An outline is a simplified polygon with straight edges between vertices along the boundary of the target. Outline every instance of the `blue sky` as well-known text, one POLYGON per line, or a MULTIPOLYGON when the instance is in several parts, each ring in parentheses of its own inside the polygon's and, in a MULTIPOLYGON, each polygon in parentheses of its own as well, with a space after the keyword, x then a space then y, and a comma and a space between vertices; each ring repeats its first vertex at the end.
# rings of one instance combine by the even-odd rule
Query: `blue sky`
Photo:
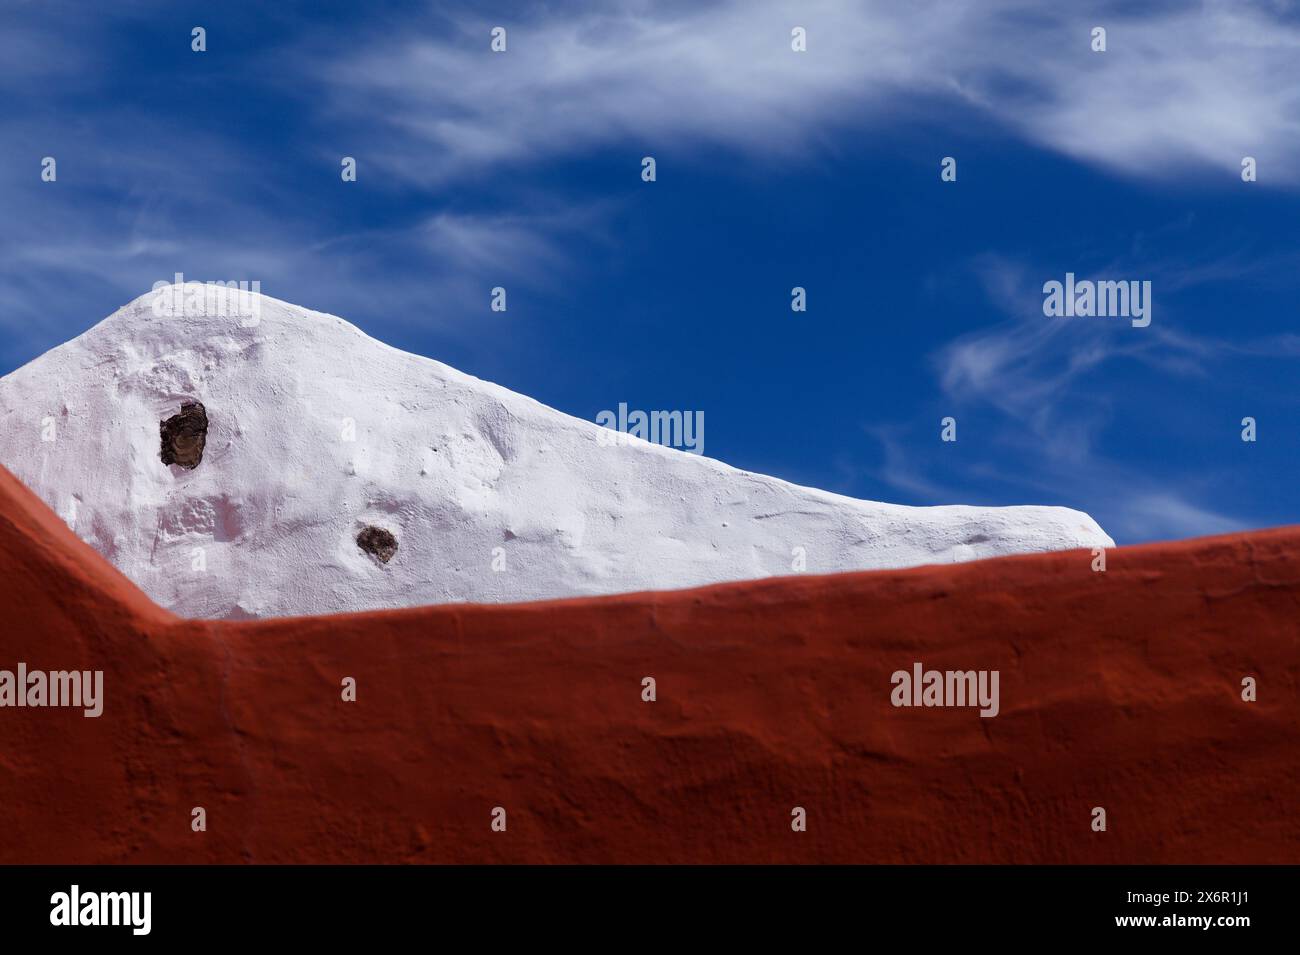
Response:
POLYGON ((616 406, 705 412, 705 453, 735 465, 855 496, 903 503, 1062 504, 1088 510, 1121 544, 1297 522, 1300 409, 1296 304, 1300 281, 1300 14, 1293 3, 773 2, 546 4, 118 2, 101 11, 82 3, 7 1, 0 12, 0 372, 7 372, 83 330, 177 271, 192 279, 257 279, 266 294, 345 317, 382 341, 441 360, 585 419, 616 406), (1152 281, 1153 323, 1145 329, 1112 319, 1044 317, 1042 284, 1065 275, 1152 281), (508 288, 508 312, 489 311, 489 290, 508 288), (357 157, 358 182, 340 180, 340 157, 357 157), (1257 158, 1259 182, 1241 182, 1241 157, 1257 158), (941 157, 957 158, 958 181, 940 182, 941 157), (957 418, 957 442, 940 442, 940 418, 957 418), (508 52, 489 51, 489 31, 507 28, 508 52), (58 159, 58 182, 40 182, 43 156, 58 159), (789 309, 794 285, 808 289, 807 313, 789 309), (208 52, 190 51, 192 27, 206 27, 208 52), (644 155, 657 158, 658 182, 640 181, 644 155), (790 50, 792 27, 807 28, 808 52, 790 50), (1090 50, 1091 27, 1107 28, 1107 52, 1090 50), (1259 440, 1243 443, 1240 420, 1256 417, 1259 440))

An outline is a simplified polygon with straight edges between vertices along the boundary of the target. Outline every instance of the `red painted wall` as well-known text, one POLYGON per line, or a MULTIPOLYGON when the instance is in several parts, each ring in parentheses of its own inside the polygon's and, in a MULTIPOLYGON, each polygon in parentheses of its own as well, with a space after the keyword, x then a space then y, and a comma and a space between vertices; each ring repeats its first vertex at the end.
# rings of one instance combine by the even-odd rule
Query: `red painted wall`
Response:
POLYGON ((1300 527, 1111 551, 1103 574, 1083 551, 912 570, 776 579, 693 590, 510 606, 447 606, 381 613, 226 624, 182 620, 160 610, 77 538, 8 472, 0 471, 0 668, 104 669, 106 707, 98 720, 69 709, 0 709, 0 862, 1037 862, 1171 863, 1300 862, 1300 527), (999 669, 1001 714, 985 720, 973 709, 892 707, 890 674, 919 660, 929 669, 999 669), (1258 702, 1241 701, 1242 677, 1258 679, 1258 702), (191 807, 207 809, 207 832, 191 831, 191 807), (641 701, 642 677, 657 679, 657 702, 641 701), (807 832, 791 831, 792 807, 807 809, 807 832), (1107 832, 1091 831, 1092 807, 1107 809, 1107 832), (342 678, 356 678, 357 703, 341 701, 342 678), (505 833, 489 828, 494 806, 507 809, 505 833))

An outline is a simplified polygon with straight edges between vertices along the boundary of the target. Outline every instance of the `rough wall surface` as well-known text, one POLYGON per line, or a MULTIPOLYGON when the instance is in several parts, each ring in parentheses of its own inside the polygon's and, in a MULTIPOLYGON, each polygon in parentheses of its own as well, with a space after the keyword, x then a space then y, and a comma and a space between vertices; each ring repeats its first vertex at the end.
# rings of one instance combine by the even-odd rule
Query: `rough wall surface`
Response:
POLYGON ((0 708, 0 862, 966 862, 1235 863, 1300 861, 1300 662, 1300 534, 1297 528, 1111 551, 1103 574, 1086 551, 1012 557, 941 567, 768 580, 692 590, 510 606, 442 606, 344 616, 234 623, 181 620, 154 606, 7 472, 0 471, 0 578, 8 610, 0 632, 0 668, 103 669, 106 701, 97 720, 70 709, 0 708), (968 708, 896 708, 890 704, 891 673, 920 660, 927 668, 1000 670, 1000 715, 987 720, 968 708), (1242 677, 1258 679, 1258 702, 1242 702, 1242 677), (1107 809, 1107 832, 1091 831, 1091 809, 1107 809), (191 831, 192 808, 207 810, 207 832, 191 831), (807 832, 791 831, 793 807, 807 810, 807 832), (644 676, 657 680, 657 701, 641 701, 644 676), (491 831, 491 811, 506 808, 507 831, 491 831), (357 701, 342 701, 343 678, 356 679, 357 701))
POLYGON ((78 337, 0 379, 0 461, 158 604, 190 618, 246 619, 383 609, 457 601, 512 602, 703 585, 791 573, 797 549, 811 573, 904 567, 1026 552, 1114 546, 1110 537, 1085 513, 1060 506, 907 506, 854 499, 731 467, 717 460, 637 439, 560 412, 514 392, 374 340, 343 320, 256 294, 257 320, 217 314, 154 314, 155 296, 146 294, 78 337), (376 560, 358 546, 358 536, 373 525, 397 541, 391 560, 376 560), (198 549, 209 572, 191 572, 198 549))

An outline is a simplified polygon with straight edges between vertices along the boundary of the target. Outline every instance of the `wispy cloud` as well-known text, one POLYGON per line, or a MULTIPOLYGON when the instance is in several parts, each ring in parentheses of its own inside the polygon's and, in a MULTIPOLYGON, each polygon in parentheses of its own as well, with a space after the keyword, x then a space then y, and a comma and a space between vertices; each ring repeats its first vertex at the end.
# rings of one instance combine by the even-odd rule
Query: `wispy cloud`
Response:
POLYGON ((1247 521, 1192 502, 1185 495, 1171 489, 1145 488, 1134 494, 1126 493, 1112 496, 1108 504, 1127 537, 1132 540, 1159 540, 1228 533, 1245 529, 1251 526, 1247 521))
MULTIPOLYGON (((965 334, 942 347, 932 358, 944 393, 957 400, 985 403, 1010 416, 1029 422, 1040 436, 1056 425, 1062 400, 1084 376, 1110 361, 1132 360, 1161 368, 1168 372, 1194 376, 1205 372, 1200 360, 1213 352, 1212 346, 1161 322, 1132 335, 1116 334, 1115 322, 1046 321, 1042 309, 1042 281, 1053 276, 1037 271, 1031 275, 1025 263, 990 254, 974 263, 975 272, 990 302, 1008 317, 1002 323, 965 334)), ((1078 274, 1079 279, 1132 275, 1151 276, 1153 271, 1137 272, 1122 267, 1118 273, 1103 270, 1078 274)), ((1081 406, 1076 402, 1070 411, 1077 416, 1081 406)))
MULTIPOLYGON (((1173 163, 1234 169, 1242 153, 1259 157, 1263 185, 1300 175, 1300 130, 1295 92, 1278 81, 1297 59, 1300 31, 1284 10, 1265 4, 1164 5, 1138 12, 1110 3, 1046 9, 1031 0, 947 0, 941 3, 724 0, 699 4, 630 0, 594 6, 574 2, 480 14, 435 3, 400 21, 376 15, 375 26, 317 34, 308 22, 250 53, 241 66, 302 108, 302 152, 335 169, 340 155, 358 152, 367 188, 408 196, 423 210, 403 223, 335 222, 295 194, 289 163, 215 123, 184 123, 130 105, 78 110, 75 98, 96 90, 108 104, 106 63, 119 56, 161 5, 137 0, 116 6, 95 24, 71 16, 72 3, 19 3, 0 32, 0 88, 9 90, 14 108, 0 118, 1 181, 9 217, 0 272, 9 303, 0 321, 14 332, 9 347, 28 352, 31 318, 78 281, 92 291, 83 301, 128 297, 172 270, 268 277, 267 286, 341 310, 359 305, 405 314, 437 299, 450 309, 481 295, 483 279, 507 261, 516 281, 546 282, 581 261, 582 243, 600 235, 614 207, 584 195, 576 212, 526 176, 509 185, 510 171, 613 147, 669 155, 718 144, 769 163, 806 161, 850 129, 855 139, 920 115, 948 120, 954 110, 989 118, 1039 145, 1132 174, 1159 176, 1173 163), (60 158, 60 184, 33 194, 40 155, 60 158), (1087 32, 1096 23, 1109 29, 1109 52, 1092 54, 1087 32), (489 52, 489 30, 497 24, 509 29, 508 53, 489 52), (808 53, 790 51, 790 29, 807 29, 808 53)), ((1045 328, 1030 338, 972 337, 950 351, 947 388, 979 391, 993 378, 1023 370, 1022 388, 1006 390, 1003 403, 1032 403, 1103 359, 1100 341, 1041 375, 1045 328)), ((1194 351, 1178 347, 1162 360, 1196 365, 1194 351)))
MULTIPOLYGON (((1106 320, 1046 318, 1042 312, 1042 281, 1049 276, 1019 260, 986 254, 971 265, 987 299, 1006 319, 965 334, 939 348, 930 358, 941 396, 935 404, 965 420, 996 415, 996 426, 985 425, 982 438, 972 443, 968 429, 961 458, 964 475, 1029 500, 1062 500, 1091 510, 1118 541, 1161 539, 1227 532, 1254 526, 1248 518, 1205 502, 1224 499, 1222 475, 1211 468, 1189 475, 1147 470, 1097 449, 1107 429, 1123 425, 1137 396, 1118 387, 1105 367, 1127 363, 1139 370, 1138 380, 1167 376, 1185 381, 1178 393, 1202 391, 1231 362, 1300 358, 1300 339, 1289 334, 1230 340, 1185 330, 1168 308, 1150 327, 1138 330, 1106 320)), ((960 483, 943 477, 950 468, 933 435, 913 441, 896 429, 864 428, 877 444, 881 459, 871 476, 899 492, 927 501, 949 500, 960 483)), ((1233 281, 1246 260, 1230 252, 1222 262, 1206 261, 1202 275, 1189 276, 1186 264, 1145 260, 1146 273, 1135 272, 1132 263, 1110 262, 1099 275, 1152 275, 1157 288, 1193 289, 1198 285, 1233 281)), ((1178 409, 1162 408, 1162 417, 1178 409)))
POLYGON ((1276 6, 1217 0, 1139 8, 1111 3, 1045 6, 1034 0, 948 0, 934 3, 731 0, 695 5, 638 1, 609 4, 547 6, 544 14, 438 15, 426 29, 387 33, 353 48, 309 46, 300 51, 301 69, 331 89, 326 111, 380 133, 376 160, 398 180, 437 184, 494 163, 523 163, 640 141, 670 152, 697 143, 720 143, 773 158, 805 156, 839 123, 882 126, 923 109, 959 108, 988 116, 1037 145, 1136 176, 1165 177, 1174 166, 1236 171, 1245 154, 1260 160, 1262 183, 1300 183, 1300 117, 1295 89, 1279 81, 1300 57, 1300 28, 1276 6), (505 25, 510 43, 505 55, 489 52, 489 30, 505 25), (1095 25, 1108 29, 1108 52, 1092 52, 1089 33, 1095 25), (790 29, 807 29, 808 53, 790 51, 790 29))

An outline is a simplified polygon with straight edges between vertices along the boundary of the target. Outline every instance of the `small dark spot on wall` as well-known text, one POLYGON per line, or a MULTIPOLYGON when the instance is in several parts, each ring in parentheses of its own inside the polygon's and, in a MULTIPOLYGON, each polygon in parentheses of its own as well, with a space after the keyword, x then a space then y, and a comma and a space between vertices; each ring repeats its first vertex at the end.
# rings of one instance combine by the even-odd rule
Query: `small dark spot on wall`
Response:
POLYGON ((183 402, 179 413, 160 422, 161 449, 160 454, 163 465, 175 464, 183 468, 192 470, 201 463, 208 429, 208 420, 204 406, 198 402, 183 402))

